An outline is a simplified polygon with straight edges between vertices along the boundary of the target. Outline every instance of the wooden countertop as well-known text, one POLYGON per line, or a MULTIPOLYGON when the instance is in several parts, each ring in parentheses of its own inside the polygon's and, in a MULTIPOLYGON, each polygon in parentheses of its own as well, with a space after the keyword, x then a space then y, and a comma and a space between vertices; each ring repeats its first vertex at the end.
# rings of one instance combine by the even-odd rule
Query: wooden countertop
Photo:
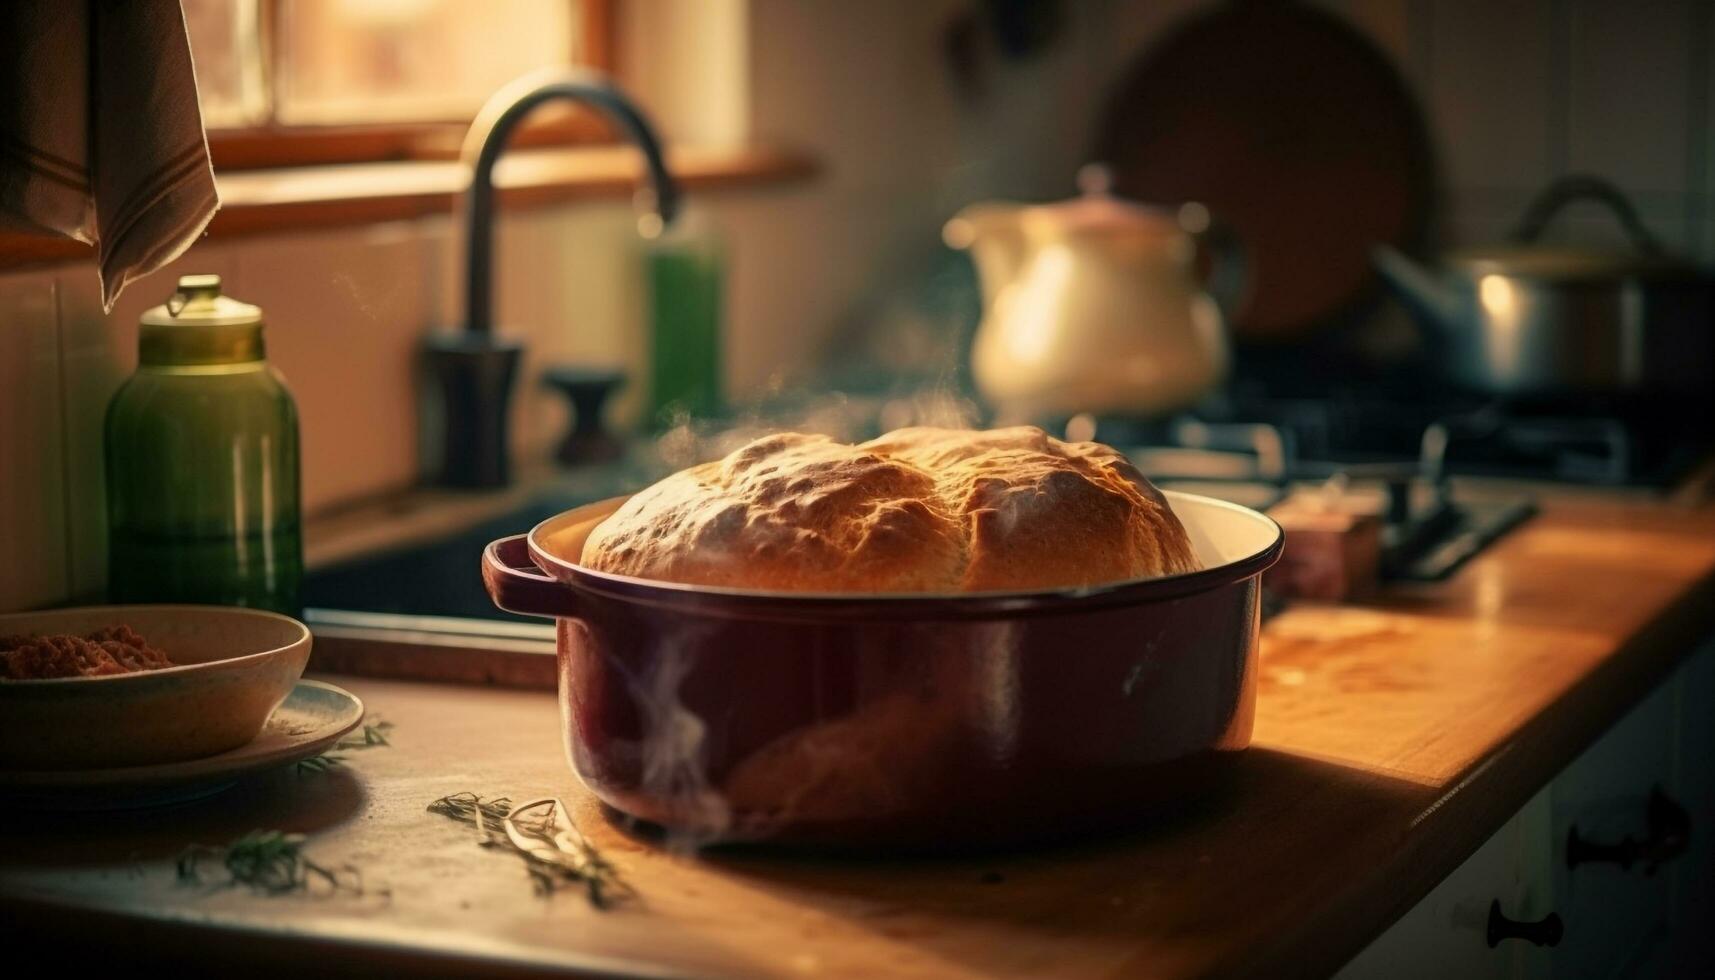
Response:
POLYGON ((859 976, 1060 975, 1220 976, 1322 974, 1335 968, 1419 898, 1715 627, 1715 509, 1592 497, 1548 503, 1542 515, 1472 562, 1450 583, 1395 592, 1358 608, 1293 607, 1265 628, 1255 742, 1235 789, 1126 836, 1005 856, 882 862, 739 855, 677 856, 623 835, 602 818, 564 767, 553 699, 536 693, 339 678, 394 725, 392 747, 351 754, 348 767, 323 773, 277 771, 202 803, 162 812, 54 816, 7 814, 0 838, 0 891, 16 928, 146 943, 181 954, 192 941, 202 956, 324 968, 338 962, 435 971, 521 972, 566 967, 647 974, 859 976), (537 898, 514 858, 477 847, 470 829, 423 811, 429 800, 466 789, 527 799, 558 794, 642 896, 641 905, 600 912, 574 894, 537 898), (227 840, 257 826, 305 832, 319 862, 360 866, 370 890, 364 897, 259 896, 175 885, 170 860, 186 843, 227 840))

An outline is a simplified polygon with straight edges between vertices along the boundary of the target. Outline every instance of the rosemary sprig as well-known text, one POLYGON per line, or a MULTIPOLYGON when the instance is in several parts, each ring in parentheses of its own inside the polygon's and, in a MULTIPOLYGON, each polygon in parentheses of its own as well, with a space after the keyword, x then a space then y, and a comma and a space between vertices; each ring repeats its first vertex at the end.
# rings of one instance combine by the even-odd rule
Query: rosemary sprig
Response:
POLYGON ((600 909, 610 908, 615 901, 636 895, 619 876, 618 871, 574 824, 563 802, 551 797, 515 807, 505 823, 508 839, 519 852, 527 857, 527 867, 539 894, 549 894, 562 884, 583 883, 590 904, 600 909))
POLYGON ((364 749, 391 745, 386 733, 394 727, 391 722, 384 720, 363 724, 359 737, 343 739, 334 745, 334 749, 364 749))
POLYGON ((224 846, 192 845, 181 852, 175 863, 177 879, 182 885, 203 883, 203 864, 208 861, 217 861, 227 874, 227 880, 216 883, 218 887, 247 886, 259 894, 273 895, 312 890, 319 885, 329 893, 347 892, 362 895, 363 888, 360 871, 349 864, 331 869, 312 860, 303 852, 304 835, 271 830, 255 830, 224 846))
POLYGON ((394 726, 384 719, 362 725, 360 735, 339 740, 328 752, 297 762, 298 772, 313 772, 322 773, 347 764, 347 756, 338 753, 343 751, 362 750, 378 747, 391 747, 387 734, 394 726))
POLYGON ((346 762, 346 757, 329 753, 301 760, 296 764, 299 772, 325 772, 342 765, 346 762))
POLYGON ((622 900, 635 897, 635 891, 620 878, 617 870, 574 825, 562 801, 548 798, 514 807, 508 797, 484 798, 468 791, 440 798, 429 805, 428 810, 477 828, 480 847, 509 851, 520 858, 538 896, 549 896, 566 886, 581 885, 591 906, 605 910, 622 900))
POLYGON ((501 830, 501 826, 512 811, 511 798, 503 797, 485 799, 472 792, 463 792, 443 797, 429 804, 428 811, 451 818, 476 827, 486 840, 501 830))

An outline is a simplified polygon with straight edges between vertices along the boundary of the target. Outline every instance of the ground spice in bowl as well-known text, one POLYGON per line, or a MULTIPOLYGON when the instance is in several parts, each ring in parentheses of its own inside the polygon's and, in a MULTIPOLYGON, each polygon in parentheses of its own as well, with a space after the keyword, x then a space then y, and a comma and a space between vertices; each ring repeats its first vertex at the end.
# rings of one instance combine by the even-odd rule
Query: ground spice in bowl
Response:
POLYGON ((126 674, 175 666, 164 652, 151 646, 127 624, 101 628, 81 636, 69 634, 14 636, 0 637, 0 680, 29 680, 126 674))

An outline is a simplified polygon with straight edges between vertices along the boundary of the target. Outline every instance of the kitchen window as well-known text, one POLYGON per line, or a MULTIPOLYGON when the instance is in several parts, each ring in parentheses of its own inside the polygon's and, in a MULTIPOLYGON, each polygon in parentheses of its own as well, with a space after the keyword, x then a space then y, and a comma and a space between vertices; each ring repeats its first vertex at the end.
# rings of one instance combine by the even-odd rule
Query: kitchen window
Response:
MULTIPOLYGON (((515 77, 535 69, 576 66, 612 71, 612 0, 240 0, 183 0, 205 124, 216 169, 226 171, 290 165, 453 158, 466 127, 488 95, 515 77)), ((520 136, 522 146, 608 141, 608 129, 593 115, 570 106, 544 110, 520 136)))
MULTIPOLYGON (((450 213, 467 177, 455 161, 470 121, 489 95, 515 77, 545 67, 586 67, 624 78, 616 57, 626 30, 659 31, 658 20, 631 18, 616 0, 183 0, 203 115, 223 207, 206 230, 210 238, 396 221, 450 213)), ((582 106, 555 104, 540 108, 509 140, 509 147, 539 151, 514 155, 496 177, 504 207, 549 206, 576 200, 629 197, 636 184, 639 163, 634 150, 619 143, 606 120, 582 106)), ((779 184, 814 176, 816 160, 795 149, 752 145, 668 146, 669 163, 683 188, 697 190, 779 184)), ((66 238, 0 231, 0 270, 90 257, 90 246, 66 238)))

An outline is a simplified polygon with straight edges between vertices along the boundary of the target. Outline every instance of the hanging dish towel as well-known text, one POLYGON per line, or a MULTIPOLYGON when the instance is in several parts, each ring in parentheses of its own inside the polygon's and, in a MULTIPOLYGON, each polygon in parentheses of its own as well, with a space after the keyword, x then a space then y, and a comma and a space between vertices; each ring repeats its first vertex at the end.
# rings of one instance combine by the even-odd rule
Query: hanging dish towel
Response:
POLYGON ((180 4, 169 0, 109 3, 102 0, 8 0, 0 5, 0 117, 0 224, 18 230, 63 235, 95 245, 104 306, 109 309, 126 284, 170 262, 195 242, 219 206, 198 100, 186 28, 180 4))

